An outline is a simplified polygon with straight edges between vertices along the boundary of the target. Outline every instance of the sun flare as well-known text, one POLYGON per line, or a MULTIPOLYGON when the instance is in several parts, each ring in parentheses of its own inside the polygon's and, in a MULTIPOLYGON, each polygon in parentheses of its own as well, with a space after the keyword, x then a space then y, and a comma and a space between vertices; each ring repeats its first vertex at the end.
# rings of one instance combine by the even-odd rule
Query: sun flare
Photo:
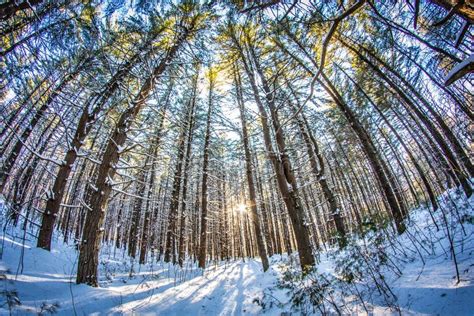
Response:
POLYGON ((240 204, 239 204, 237 208, 237 210, 241 213, 245 213, 247 209, 247 208, 246 204, 242 204, 244 203, 240 204))

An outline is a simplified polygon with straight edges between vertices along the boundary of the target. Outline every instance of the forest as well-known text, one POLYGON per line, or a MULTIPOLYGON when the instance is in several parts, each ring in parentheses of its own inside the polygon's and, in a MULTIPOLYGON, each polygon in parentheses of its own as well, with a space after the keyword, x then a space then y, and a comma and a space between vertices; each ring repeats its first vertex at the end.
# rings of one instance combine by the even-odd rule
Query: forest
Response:
POLYGON ((6 0, 0 1, 0 306, 0 315, 364 315, 474 315, 474 155, 473 41, 474 2, 459 0, 244 0, 202 1, 136 0, 6 0))

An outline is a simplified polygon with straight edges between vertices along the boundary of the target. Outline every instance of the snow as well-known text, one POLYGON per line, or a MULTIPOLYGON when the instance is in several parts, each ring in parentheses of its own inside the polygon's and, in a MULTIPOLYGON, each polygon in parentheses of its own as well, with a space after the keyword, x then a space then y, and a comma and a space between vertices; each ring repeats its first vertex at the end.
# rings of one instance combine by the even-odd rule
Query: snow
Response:
MULTIPOLYGON (((395 248, 399 248, 406 252, 407 256, 402 256, 400 251, 394 251, 386 243, 382 246, 393 262, 397 269, 401 270, 401 276, 397 276, 394 272, 384 270, 384 277, 394 295, 396 304, 402 315, 473 315, 474 309, 474 247, 474 196, 467 200, 464 195, 453 190, 448 194, 444 194, 438 198, 440 210, 433 214, 439 226, 439 230, 435 229, 427 208, 421 208, 411 213, 411 218, 408 222, 408 231, 394 241, 395 248), (446 236, 446 228, 441 225, 444 212, 446 216, 448 225, 454 241, 456 258, 458 262, 461 282, 457 283, 455 268, 448 238, 446 236), (459 218, 464 218, 463 225, 459 225, 459 218)), ((397 311, 387 306, 387 302, 378 297, 371 302, 365 301, 370 311, 377 315, 398 315, 397 311)), ((321 256, 322 260, 318 267, 318 272, 336 276, 334 269, 334 258, 329 251, 321 256)), ((362 313, 364 310, 359 303, 351 305, 355 309, 362 313)), ((366 241, 371 237, 365 237, 366 241)))
MULTIPOLYGON (((66 245, 55 240, 51 252, 35 248, 35 238, 27 234, 23 244, 23 231, 18 228, 7 227, 2 238, 2 259, 0 263, 0 285, 2 289, 0 297, 0 315, 11 314, 6 299, 9 292, 12 315, 37 314, 41 311, 50 310, 60 315, 218 315, 253 315, 257 314, 280 315, 285 312, 300 314, 292 305, 290 291, 277 285, 287 269, 297 269, 297 254, 272 256, 270 269, 264 274, 258 259, 248 259, 210 264, 204 273, 188 260, 183 269, 151 259, 147 265, 139 265, 112 246, 104 245, 100 257, 100 288, 75 284, 75 273, 78 253, 74 245, 66 245), (19 265, 24 251, 23 272, 19 265), (130 278, 130 269, 135 270, 130 278), (15 298, 22 304, 16 305, 15 298), (268 304, 269 298, 274 304, 268 304)), ((382 245, 402 272, 400 278, 394 272, 384 271, 385 278, 396 298, 396 303, 402 315, 473 315, 474 305, 474 199, 467 200, 458 193, 452 192, 439 197, 441 208, 434 215, 439 224, 444 211, 454 240, 461 281, 457 284, 453 259, 449 249, 449 241, 445 236, 445 228, 435 229, 427 209, 421 208, 413 212, 407 224, 409 232, 396 238, 394 243, 405 250, 408 256, 401 256, 385 244, 382 245), (465 219, 462 228, 456 220, 458 216, 465 219), (448 207, 456 200, 456 208, 448 207), (460 213, 454 215, 454 209, 460 213)), ((338 278, 334 258, 348 252, 329 248, 328 252, 320 253, 317 268, 319 274, 338 278)), ((399 314, 381 298, 375 296, 370 300, 365 300, 366 308, 375 315, 399 314)), ((349 296, 338 299, 340 288, 334 288, 332 295, 340 304, 343 299, 346 307, 356 313, 365 314, 363 306, 357 300, 349 296)), ((372 236, 368 233, 363 242, 368 242, 372 236)), ((356 286, 363 292, 364 288, 361 283, 356 286)))
POLYGON ((48 189, 46 191, 46 198, 50 200, 54 200, 55 199, 55 195, 53 191, 52 192, 52 188, 48 187, 48 189))
POLYGON ((126 152, 126 146, 122 145, 123 146, 118 145, 117 148, 117 152, 119 155, 123 153, 125 150, 126 152))
POLYGON ((287 183, 288 192, 291 193, 294 191, 293 185, 289 182, 285 182, 287 183))
MULTIPOLYGON (((415 258, 403 267, 403 275, 392 283, 392 287, 404 314, 411 315, 424 314, 453 315, 474 315, 474 220, 474 209, 474 197, 470 198, 469 202, 463 201, 452 191, 450 195, 443 195, 440 200, 441 210, 434 215, 438 220, 441 216, 440 212, 447 212, 447 206, 451 204, 453 200, 457 201, 456 206, 459 213, 465 212, 470 218, 470 222, 464 222, 462 227, 458 225, 457 216, 453 216, 448 222, 451 232, 454 236, 455 251, 460 273, 460 282, 457 284, 455 267, 448 240, 445 236, 445 231, 441 226, 439 231, 427 230, 433 224, 426 209, 420 210, 413 215, 412 222, 416 224, 418 229, 424 232, 433 234, 432 238, 438 241, 430 251, 430 255, 424 256, 425 263, 419 258, 415 258)), ((402 236, 401 241, 408 247, 407 236, 402 236)), ((427 240, 416 240, 422 244, 428 246, 427 240)), ((376 308, 373 312, 380 312, 380 308, 376 308)))
MULTIPOLYGON (((25 245, 24 273, 15 278, 15 273, 20 257, 21 243, 5 236, 4 260, 0 264, 0 271, 7 271, 6 276, 8 281, 1 281, 7 290, 17 290, 21 305, 15 307, 13 315, 32 314, 38 313, 42 303, 59 305, 57 315, 74 315, 73 299, 77 315, 102 314, 120 314, 205 315, 257 313, 260 307, 252 301, 260 294, 262 287, 271 286, 277 272, 269 272, 266 277, 262 278, 261 264, 255 260, 234 262, 210 267, 203 276, 198 269, 188 271, 190 276, 186 282, 179 283, 179 270, 159 262, 153 269, 150 265, 139 267, 144 270, 139 272, 133 279, 129 279, 129 266, 120 259, 106 259, 102 257, 101 271, 103 275, 108 270, 113 273, 113 281, 101 279, 101 287, 97 288, 75 284, 75 263, 78 255, 72 246, 50 252, 25 245)), ((0 311, 1 315, 8 314, 8 309, 4 306, 0 311)))
POLYGON ((89 183, 90 186, 93 191, 97 192, 98 190, 97 186, 93 185, 95 184, 89 183))

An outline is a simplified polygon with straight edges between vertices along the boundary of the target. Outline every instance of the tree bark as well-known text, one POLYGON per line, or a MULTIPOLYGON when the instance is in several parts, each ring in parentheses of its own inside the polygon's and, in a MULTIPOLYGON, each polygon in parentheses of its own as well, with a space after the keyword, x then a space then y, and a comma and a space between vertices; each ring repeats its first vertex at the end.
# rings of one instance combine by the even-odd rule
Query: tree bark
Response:
MULTIPOLYGON (((305 218, 303 209, 298 196, 296 180, 291 169, 291 164, 286 153, 285 142, 279 123, 278 115, 273 100, 274 94, 272 94, 261 69, 257 65, 257 71, 262 81, 267 104, 270 109, 271 116, 277 142, 279 153, 274 151, 270 134, 270 127, 268 123, 267 114, 259 95, 258 87, 254 75, 247 62, 242 48, 237 38, 233 37, 232 39, 237 49, 252 87, 254 97, 259 109, 265 144, 269 159, 272 163, 277 180, 278 186, 288 211, 295 234, 302 272, 306 273, 314 266, 315 262, 310 243, 308 228, 305 224, 305 218)), ((253 53, 253 61, 259 63, 254 53, 253 53)))
MULTIPOLYGON (((345 247, 346 243, 346 232, 343 219, 341 215, 342 211, 339 206, 336 198, 333 192, 329 187, 325 174, 324 161, 323 157, 319 150, 319 147, 309 127, 309 125, 303 113, 298 114, 296 109, 291 105, 290 105, 293 109, 294 115, 296 115, 296 121, 307 150, 312 171, 322 190, 325 199, 329 206, 329 212, 335 224, 337 234, 336 238, 339 246, 341 248, 345 247), (316 156, 318 160, 316 162, 316 156)), ((293 95, 297 101, 296 94, 293 94, 293 95)))
MULTIPOLYGON (((406 228, 403 222, 403 214, 407 214, 401 199, 395 196, 399 193, 395 186, 390 184, 391 177, 386 174, 388 170, 385 168, 381 159, 367 132, 360 123, 355 114, 344 101, 342 97, 329 80, 325 74, 321 71, 322 80, 318 79, 317 81, 326 91, 331 97, 339 108, 360 141, 365 154, 379 182, 381 188, 384 193, 387 202, 392 215, 395 221, 395 225, 399 234, 403 233, 406 228)), ((292 54, 281 44, 278 45, 310 74, 314 76, 314 74, 301 60, 292 54)), ((299 46, 302 51, 312 62, 314 65, 318 65, 305 50, 296 38, 287 32, 295 43, 299 46)))
POLYGON ((206 130, 204 146, 204 153, 202 174, 201 199, 201 224, 200 243, 198 261, 198 266, 204 270, 206 266, 207 248, 207 230, 208 218, 207 220, 208 212, 208 173, 210 137, 211 129, 211 120, 213 108, 213 93, 215 81, 214 74, 211 70, 210 78, 208 109, 206 125, 206 130))
POLYGON ((141 49, 119 68, 119 69, 103 88, 100 92, 91 96, 85 104, 78 122, 75 133, 71 142, 71 146, 67 152, 63 162, 58 171, 52 189, 52 194, 48 200, 42 218, 42 222, 37 243, 37 247, 47 250, 51 250, 51 240, 53 233, 54 223, 62 201, 66 188, 66 183, 74 165, 78 157, 79 151, 84 141, 92 129, 99 113, 112 95, 119 89, 121 84, 132 69, 140 59, 142 49, 147 49, 151 42, 151 37, 145 43, 141 49))
POLYGON ((251 220, 255 230, 257 247, 259 255, 262 261, 263 271, 267 271, 269 267, 269 264, 263 235, 261 229, 261 225, 258 213, 257 206, 256 191, 254 181, 254 175, 252 169, 252 160, 249 143, 249 139, 243 97, 241 89, 240 75, 237 69, 234 68, 234 83, 236 88, 237 102, 239 106, 242 129, 242 137, 244 146, 245 160, 247 184, 248 184, 249 201, 251 213, 251 220))
POLYGON ((193 125, 193 118, 195 111, 196 104, 195 99, 197 77, 193 84, 193 92, 183 112, 187 113, 183 118, 180 134, 178 140, 178 152, 174 176, 170 207, 168 219, 166 243, 165 249, 164 260, 166 262, 170 262, 173 258, 173 264, 176 264, 176 251, 178 212, 180 204, 180 192, 183 185, 183 166, 188 158, 186 155, 186 138, 188 141, 189 148, 190 147, 192 139, 186 137, 192 135, 193 125))
POLYGON ((115 164, 117 163, 121 153, 118 148, 125 143, 128 130, 133 121, 144 105, 147 98, 153 89, 155 80, 165 71, 168 65, 191 32, 194 28, 196 20, 192 20, 190 28, 185 28, 183 32, 179 34, 173 46, 168 50, 163 58, 144 83, 139 92, 132 102, 131 106, 121 115, 114 131, 108 141, 101 165, 99 166, 98 175, 91 193, 80 250, 76 283, 84 283, 94 286, 98 286, 98 263, 100 241, 103 233, 103 228, 102 228, 107 206, 107 201, 112 188, 110 181, 114 176, 116 172, 115 164))
POLYGON ((191 160, 191 156, 193 137, 195 121, 196 101, 196 96, 197 86, 199 71, 199 66, 197 68, 193 84, 193 92, 191 102, 191 115, 189 118, 189 125, 188 129, 186 151, 186 155, 184 159, 183 174, 183 187, 180 206, 181 210, 180 231, 179 235, 178 254, 178 264, 183 268, 186 252, 186 229, 187 207, 187 192, 189 172, 189 165, 191 160))
POLYGON ((140 244, 140 251, 139 264, 144 264, 145 262, 146 254, 149 241, 150 220, 153 219, 156 219, 156 215, 152 218, 152 213, 151 209, 152 205, 151 201, 155 187, 156 167, 155 162, 162 139, 162 133, 163 131, 166 113, 169 102, 169 98, 172 90, 173 85, 171 84, 169 88, 164 102, 162 106, 157 131, 156 129, 155 137, 154 141, 151 146, 151 153, 153 161, 151 162, 150 171, 149 169, 150 175, 149 187, 147 197, 147 206, 145 211, 145 215, 143 227, 140 244))
POLYGON ((54 90, 50 94, 46 100, 39 109, 38 109, 26 128, 18 138, 11 151, 5 160, 0 170, 0 194, 2 193, 5 187, 10 171, 15 163, 24 145, 31 133, 52 103, 70 81, 76 78, 80 74, 81 67, 77 67, 74 72, 66 75, 54 90))

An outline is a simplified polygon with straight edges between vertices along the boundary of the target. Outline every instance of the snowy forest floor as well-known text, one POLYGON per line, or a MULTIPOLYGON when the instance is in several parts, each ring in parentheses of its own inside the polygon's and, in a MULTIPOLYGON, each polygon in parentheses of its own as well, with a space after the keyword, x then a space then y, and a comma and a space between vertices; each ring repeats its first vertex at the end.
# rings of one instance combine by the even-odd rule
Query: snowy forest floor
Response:
MULTIPOLYGON (((435 227, 426 207, 414 210, 408 222, 408 231, 397 238, 381 239, 379 232, 367 233, 363 239, 354 240, 345 251, 331 249, 321 252, 316 272, 304 280, 298 279, 296 256, 272 256, 270 270, 264 273, 257 258, 210 265, 204 274, 190 261, 183 270, 160 262, 137 267, 130 278, 130 260, 117 249, 115 255, 112 247, 103 247, 100 266, 101 286, 97 288, 75 284, 75 267, 77 252, 73 246, 56 242, 51 253, 34 247, 34 236, 24 235, 22 230, 7 226, 2 237, 2 260, 0 264, 0 314, 22 315, 26 314, 93 315, 232 315, 261 314, 280 315, 285 312, 297 314, 319 313, 364 314, 368 311, 375 314, 458 315, 474 315, 474 198, 468 200, 454 190, 439 197, 441 208, 433 215, 440 229, 435 227), (447 231, 453 241, 460 277, 459 284, 456 278, 456 272, 447 231), (352 280, 342 277, 340 271, 351 272, 352 280), (388 260, 379 260, 385 256, 388 260)), ((2 204, 3 214, 6 208, 2 204)))

